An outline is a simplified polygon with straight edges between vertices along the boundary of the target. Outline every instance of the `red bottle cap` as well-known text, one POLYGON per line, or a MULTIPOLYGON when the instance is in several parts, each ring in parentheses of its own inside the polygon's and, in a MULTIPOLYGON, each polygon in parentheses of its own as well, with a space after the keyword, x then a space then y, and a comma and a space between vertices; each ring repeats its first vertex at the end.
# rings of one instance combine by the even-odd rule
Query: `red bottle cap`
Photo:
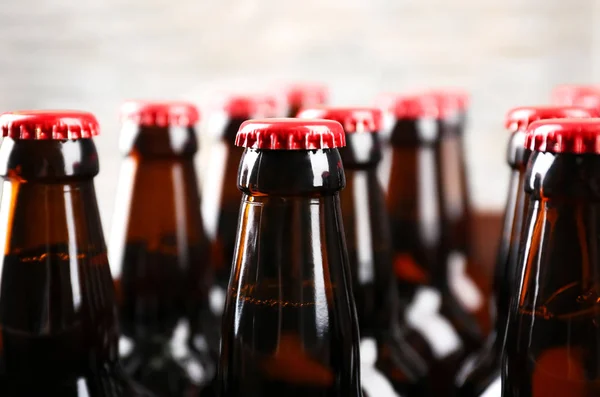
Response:
POLYGON ((273 118, 271 119, 263 119, 247 120, 241 125, 236 137, 235 144, 246 148, 276 150, 301 150, 330 149, 345 146, 345 137, 342 125, 334 120, 286 118, 273 118))
POLYGON ((153 101, 131 100, 125 102, 121 107, 121 119, 133 121, 139 125, 164 127, 169 126, 192 126, 198 122, 200 116, 197 108, 192 104, 187 102, 173 101, 153 101))
POLYGON ((505 124, 508 129, 512 131, 522 130, 526 130, 531 123, 535 121, 547 119, 578 118, 588 118, 600 116, 600 113, 595 109, 587 108, 579 106, 524 106, 511 109, 507 114, 505 124))
POLYGON ((257 113, 260 106, 267 103, 265 98, 248 95, 235 95, 226 99, 223 106, 223 110, 227 113, 229 117, 248 119, 252 117, 257 113))
POLYGON ((469 93, 463 90, 457 89, 433 89, 427 93, 432 95, 438 99, 438 104, 440 107, 440 114, 445 116, 453 114, 457 112, 465 112, 468 108, 470 97, 469 93))
POLYGON ((563 84, 555 87, 552 91, 552 102, 557 105, 570 106, 574 105, 579 106, 593 107, 600 109, 600 86, 585 85, 563 84))
POLYGON ((277 99, 275 95, 267 94, 260 94, 256 100, 257 106, 263 109, 262 110, 261 113, 265 115, 262 117, 277 117, 281 102, 277 99))
POLYGON ((303 84, 294 84, 287 87, 285 91, 287 100, 289 106, 300 107, 310 107, 324 104, 327 102, 328 92, 327 88, 325 85, 313 83, 307 83, 303 84))
POLYGON ((27 110, 25 111, 9 112, 0 115, 0 126, 2 129, 2 136, 17 139, 61 140, 73 140, 85 138, 90 138, 99 134, 99 126, 98 122, 93 114, 86 112, 71 110, 27 110))
POLYGON ((600 154, 600 118, 592 118, 588 119, 562 119, 542 120, 534 122, 528 127, 526 136, 525 147, 533 151, 557 153, 567 153, 578 154, 589 153, 600 154))
POLYGON ((426 94, 413 95, 399 96, 394 102, 392 107, 394 115, 398 119, 405 119, 434 118, 438 118, 442 117, 439 100, 435 96, 426 94))
POLYGON ((322 107, 324 108, 304 109, 299 112, 297 117, 311 119, 323 119, 334 120, 340 123, 344 128, 345 133, 364 132, 378 132, 381 126, 382 113, 379 109, 373 108, 349 107, 322 107))

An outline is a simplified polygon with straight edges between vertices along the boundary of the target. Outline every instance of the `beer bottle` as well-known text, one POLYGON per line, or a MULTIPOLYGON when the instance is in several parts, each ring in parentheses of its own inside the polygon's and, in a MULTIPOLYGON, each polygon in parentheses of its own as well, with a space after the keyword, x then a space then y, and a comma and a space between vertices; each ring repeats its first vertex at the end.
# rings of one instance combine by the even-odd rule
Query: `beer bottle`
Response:
POLYGON ((329 107, 302 110, 299 114, 299 118, 320 118, 338 121, 344 128, 347 146, 339 149, 346 174, 347 187, 341 192, 341 205, 353 283, 354 297, 358 315, 360 336, 362 386, 369 396, 412 396, 425 396, 428 388, 425 363, 403 337, 402 331, 405 325, 400 317, 397 287, 393 275, 389 223, 385 209, 385 198, 376 173, 381 154, 378 132, 381 127, 382 112, 374 108, 343 108, 329 107))
POLYGON ((321 84, 311 83, 313 84, 306 83, 302 84, 291 84, 284 89, 284 92, 287 105, 287 117, 296 117, 296 116, 300 110, 326 104, 328 97, 328 92, 327 87, 321 84))
POLYGON ((502 397, 536 397, 558 396, 571 397, 590 397, 600 395, 599 311, 600 281, 597 207, 600 200, 600 159, 598 143, 600 139, 600 119, 557 119, 537 121, 528 127, 526 147, 532 151, 525 175, 525 189, 529 202, 522 229, 522 248, 519 258, 518 288, 510 308, 502 376, 502 397))
POLYGON ((133 385, 125 376, 119 364, 118 351, 118 332, 114 292, 93 181, 99 170, 98 155, 92 138, 100 129, 93 114, 77 111, 24 111, 1 114, 0 119, 3 139, 0 149, 0 174, 4 180, 0 211, 3 251, 0 278, 0 396, 139 396, 147 394, 133 385))
POLYGON ((447 219, 444 215, 442 180, 441 143, 442 133, 437 100, 431 96, 415 95, 397 99, 395 106, 396 123, 391 135, 392 159, 391 175, 386 194, 387 208, 391 220, 393 265, 401 297, 407 306, 404 314, 407 324, 418 331, 433 353, 430 357, 420 349, 421 356, 428 359, 433 386, 437 395, 451 396, 454 391, 454 377, 466 355, 478 349, 482 338, 480 329, 475 319, 460 303, 450 285, 455 275, 446 267, 447 249, 445 238, 447 219))
POLYGON ((262 112, 265 101, 263 96, 235 95, 228 98, 220 111, 213 112, 209 117, 206 133, 212 140, 207 162, 203 175, 203 188, 202 213, 207 235, 211 244, 211 258, 214 276, 213 284, 210 290, 210 300, 211 310, 220 317, 224 306, 226 290, 229 280, 236 239, 236 231, 239 214, 240 202, 242 195, 236 186, 239 163, 244 148, 235 146, 235 137, 240 126, 245 120, 255 117, 262 112))
POLYGON ((584 85, 563 84, 554 87, 551 96, 553 104, 561 106, 582 106, 596 109, 600 109, 600 86, 584 85))
POLYGON ((495 329, 488 337, 483 349, 466 362, 457 378, 460 397, 471 397, 491 395, 500 396, 500 370, 510 298, 515 292, 517 259, 524 212, 527 206, 524 185, 525 168, 531 152, 524 147, 526 130, 530 123, 538 120, 560 118, 577 118, 592 117, 596 115, 596 111, 584 108, 555 106, 526 106, 512 109, 507 113, 506 126, 511 133, 507 153, 507 162, 511 170, 508 193, 503 222, 503 226, 494 273, 494 297, 496 313, 495 329))
POLYGON ((235 144, 246 148, 240 163, 237 185, 242 195, 236 247, 223 320, 221 354, 219 365, 219 384, 221 397, 300 397, 360 397, 361 393, 358 327, 342 221, 339 193, 346 183, 340 155, 337 148, 345 145, 343 129, 339 123, 328 120, 280 119, 249 120, 241 125, 235 144))
POLYGON ((487 336, 491 330, 491 315, 490 310, 492 293, 490 279, 481 265, 474 260, 473 255, 471 230, 472 211, 468 187, 468 178, 464 148, 464 137, 467 114, 468 94, 457 90, 433 90, 423 95, 431 95, 436 99, 438 118, 440 125, 441 137, 440 141, 441 181, 442 200, 446 229, 443 233, 447 251, 446 258, 450 288, 458 303, 477 320, 483 336, 487 336))
POLYGON ((208 289, 210 285, 210 246, 204 232, 200 210, 200 200, 194 163, 197 144, 194 126, 200 116, 194 106, 184 102, 128 101, 121 108, 123 124, 120 139, 120 148, 125 157, 122 164, 110 239, 109 252, 117 288, 121 329, 121 354, 124 367, 130 376, 161 396, 188 396, 199 392, 216 372, 219 330, 218 318, 211 314, 208 299, 208 289))

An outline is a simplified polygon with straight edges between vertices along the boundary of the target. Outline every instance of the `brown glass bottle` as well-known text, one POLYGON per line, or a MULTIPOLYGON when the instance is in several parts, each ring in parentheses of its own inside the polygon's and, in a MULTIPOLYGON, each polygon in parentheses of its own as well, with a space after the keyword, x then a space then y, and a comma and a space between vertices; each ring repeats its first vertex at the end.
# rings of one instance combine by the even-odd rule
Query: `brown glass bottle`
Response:
POLYGON ((525 170, 531 151, 524 146, 526 130, 530 123, 538 120, 571 117, 575 118, 592 117, 596 115, 596 111, 583 108, 554 106, 528 106, 515 108, 508 112, 506 119, 506 126, 512 133, 509 141, 507 153, 507 162, 511 170, 507 202, 505 211, 494 276, 494 298, 496 310, 495 330, 489 336, 483 349, 471 358, 463 367, 457 379, 460 397, 473 397, 500 394, 500 366, 504 345, 510 298, 516 291, 517 260, 524 213, 528 205, 524 190, 525 170))
POLYGON ((320 118, 338 121, 344 128, 347 146, 339 149, 346 174, 347 186, 341 193, 342 214, 350 262, 355 303, 357 310, 361 340, 361 368, 362 384, 366 395, 379 397, 394 396, 413 397, 430 395, 426 364, 405 338, 407 330, 398 300, 398 293, 392 267, 391 240, 384 194, 376 174, 381 155, 379 136, 382 118, 380 110, 372 108, 345 108, 327 107, 303 110, 298 114, 299 118, 320 118))
POLYGON ((235 137, 240 126, 244 121, 257 115, 263 102, 262 97, 240 96, 229 97, 221 111, 210 115, 206 132, 212 139, 208 161, 203 174, 203 190, 202 213, 207 234, 211 243, 211 259, 214 272, 214 281, 210 291, 211 309, 220 316, 223 310, 227 286, 229 281, 232 261, 236 240, 241 194, 237 187, 237 175, 243 148, 235 146, 235 137))
POLYGON ((447 247, 446 258, 450 287, 459 304, 477 320, 483 336, 487 336, 492 329, 490 309, 492 304, 492 295, 490 278, 481 264, 474 260, 473 254, 471 230, 472 210, 468 186, 468 177, 464 147, 464 137, 467 118, 468 94, 456 90, 435 90, 423 95, 430 95, 435 98, 441 134, 440 147, 442 201, 446 227, 444 238, 447 247))
POLYGON ((242 125, 235 143, 246 148, 240 163, 238 185, 243 194, 235 256, 223 319, 223 332, 219 370, 220 396, 225 397, 280 397, 361 396, 358 327, 352 292, 338 192, 345 186, 344 170, 337 147, 344 145, 344 135, 340 123, 327 120, 265 119, 248 121, 242 125))
POLYGON ((321 84, 299 83, 286 86, 283 91, 287 105, 286 112, 287 117, 296 117, 300 110, 326 104, 328 99, 328 94, 327 87, 321 84))
POLYGON ((563 119, 538 121, 529 126, 525 145, 532 151, 525 178, 525 190, 530 197, 522 234, 522 251, 519 256, 519 286, 510 308, 502 376, 502 397, 552 396, 587 397, 600 395, 599 352, 600 330, 598 326, 600 288, 598 250, 598 218, 600 159, 597 142, 600 138, 600 119, 563 119))
POLYGON ((136 396, 147 395, 129 382, 120 367, 118 357, 118 333, 114 292, 93 181, 99 170, 98 157, 92 137, 98 133, 98 123, 92 114, 74 111, 24 111, 0 115, 0 124, 4 138, 0 147, 0 174, 3 179, 3 190, 0 208, 3 254, 0 282, 0 396, 136 396))
POLYGON ((193 160, 197 147, 194 125, 198 119, 198 111, 189 103, 132 101, 124 104, 122 110, 121 150, 125 156, 122 164, 109 249, 118 294, 121 329, 121 354, 124 367, 129 375, 159 395, 167 397, 196 395, 215 374, 217 357, 220 320, 210 311, 208 292, 211 283, 210 246, 204 232, 200 210, 200 200, 193 160))
POLYGON ((441 129, 436 106, 428 97, 416 96, 397 99, 395 108, 396 122, 390 140, 392 151, 392 165, 386 200, 392 228, 393 264, 399 290, 406 307, 404 315, 408 325, 418 330, 434 354, 427 358, 426 352, 419 352, 429 361, 431 378, 436 395, 451 396, 454 392, 454 377, 466 355, 477 350, 480 345, 481 333, 475 318, 461 306, 449 285, 449 276, 446 265, 447 249, 444 233, 447 229, 444 211, 441 173, 441 129))

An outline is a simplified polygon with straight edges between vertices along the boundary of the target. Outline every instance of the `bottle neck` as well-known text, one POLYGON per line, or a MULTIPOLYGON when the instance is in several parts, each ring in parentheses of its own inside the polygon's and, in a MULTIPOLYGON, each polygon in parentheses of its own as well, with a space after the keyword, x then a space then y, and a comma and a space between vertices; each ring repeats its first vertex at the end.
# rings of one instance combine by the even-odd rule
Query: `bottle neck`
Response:
POLYGON ((243 153, 238 172, 238 188, 244 193, 250 195, 297 196, 322 196, 335 194, 345 187, 345 177, 340 152, 336 149, 302 150, 285 151, 281 150, 266 150, 246 149, 243 153))
POLYGON ((3 255, 0 265, 2 269, 0 284, 0 322, 3 332, 3 348, 0 353, 1 371, 17 376, 32 374, 60 379, 99 366, 116 366, 118 333, 114 309, 114 294, 92 176, 97 166, 97 159, 91 140, 71 141, 14 141, 6 137, 0 148, 4 178, 0 212, 3 255), (87 153, 80 165, 72 165, 77 153, 87 153), (44 159, 46 163, 45 173, 41 172, 44 159), (34 153, 41 157, 28 157, 34 153))
POLYGON ((340 207, 339 192, 346 182, 338 150, 278 151, 246 149, 240 165, 238 184, 243 193, 237 241, 223 322, 223 338, 219 373, 223 396, 238 396, 268 391, 296 395, 319 395, 323 394, 361 396, 358 362, 358 333, 340 207), (290 368, 304 368, 298 372, 290 368))
POLYGON ((257 380, 266 382, 278 391, 305 390, 308 396, 324 390, 333 395, 360 396, 360 385, 358 367, 358 332, 341 218, 338 192, 317 197, 301 196, 285 196, 243 195, 238 233, 238 241, 224 314, 222 351, 220 365, 221 385, 224 396, 239 396, 248 391, 257 380), (297 372, 284 370, 291 364, 310 370, 297 372))
POLYGON ((441 175, 439 128, 435 118, 425 120, 398 120, 391 138, 392 152, 391 172, 386 199, 392 230, 392 240, 394 256, 394 270, 399 279, 413 284, 446 283, 446 273, 443 263, 442 230, 443 231, 441 175))
POLYGON ((449 250, 456 251, 469 255, 470 242, 470 203, 463 138, 464 133, 461 115, 457 113, 439 121, 441 132, 441 173, 444 210, 444 216, 447 220, 449 250))
POLYGON ((179 126, 144 126, 127 120, 123 125, 121 130, 119 147, 122 153, 127 156, 133 155, 145 158, 186 157, 193 157, 198 148, 195 130, 193 127, 179 126))
POLYGON ((346 147, 339 149, 345 169, 360 170, 375 170, 382 157, 381 151, 381 147, 378 133, 364 132, 356 133, 346 134, 346 147))
POLYGON ((597 304, 600 294, 600 272, 597 255, 600 248, 597 237, 600 214, 598 208, 600 201, 600 155, 553 154, 533 152, 527 172, 526 187, 531 193, 529 207, 524 221, 522 254, 518 257, 522 272, 519 278, 520 286, 512 306, 503 384, 513 393, 531 388, 531 379, 536 378, 540 395, 552 395, 552 385, 559 383, 563 390, 576 390, 582 394, 594 387, 598 378, 584 374, 593 374, 598 365, 597 355, 586 353, 597 349, 597 304))
POLYGON ((498 335, 503 336, 506 329, 505 325, 508 318, 509 302, 514 290, 513 286, 516 282, 516 270, 524 211, 526 210, 525 177, 526 166, 531 152, 524 148, 525 132, 517 131, 512 134, 508 144, 507 161, 511 170, 508 194, 504 215, 503 226, 494 275, 494 294, 496 301, 497 316, 496 323, 498 335))
MULTIPOLYGON (((209 244, 204 231, 201 213, 201 203, 192 150, 175 153, 169 150, 158 156, 156 151, 148 152, 147 148, 138 150, 136 145, 131 153, 122 162, 118 185, 110 237, 110 263, 118 294, 120 324, 123 335, 150 350, 152 344, 161 347, 169 341, 178 323, 187 317, 186 307, 199 312, 201 302, 207 302, 209 273, 209 244)), ((189 148, 195 147, 195 138, 191 134, 189 148)), ((158 134, 154 136, 161 141, 166 134, 158 134)), ((145 140, 145 134, 139 134, 139 140, 145 140)), ((192 134, 192 130, 181 131, 192 134)))
POLYGON ((385 197, 376 174, 376 168, 372 166, 365 169, 346 169, 347 186, 341 193, 341 201, 343 221, 347 241, 349 260, 352 277, 354 296, 358 314, 361 338, 389 335, 392 328, 398 324, 400 311, 395 281, 393 275, 390 231, 388 218, 385 206, 385 197))

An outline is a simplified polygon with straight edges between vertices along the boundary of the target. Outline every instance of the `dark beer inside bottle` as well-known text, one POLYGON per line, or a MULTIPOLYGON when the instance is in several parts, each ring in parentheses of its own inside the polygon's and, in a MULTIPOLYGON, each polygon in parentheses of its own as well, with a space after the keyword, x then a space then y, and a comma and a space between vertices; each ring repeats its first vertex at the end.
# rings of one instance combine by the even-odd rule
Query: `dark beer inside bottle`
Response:
POLYGON ((490 298, 492 294, 488 275, 478 262, 474 261, 471 230, 472 210, 469 192, 467 167, 464 146, 464 139, 466 120, 466 109, 464 104, 460 105, 457 98, 446 94, 439 97, 441 114, 440 125, 441 134, 440 145, 441 173, 444 213, 446 220, 446 229, 444 233, 447 247, 447 264, 450 280, 449 285, 459 304, 471 315, 476 319, 482 335, 486 336, 491 331, 490 298))
POLYGON ((600 395, 600 342, 598 297, 600 293, 598 226, 600 219, 597 211, 600 195, 598 188, 600 172, 600 156, 593 154, 558 154, 534 152, 527 171, 525 188, 531 198, 524 224, 522 240, 525 244, 519 260, 523 268, 514 313, 511 308, 510 330, 506 346, 506 375, 503 380, 504 396, 577 396, 588 397, 600 395))
POLYGON ((361 381, 365 396, 410 396, 427 395, 429 387, 426 377, 427 368, 419 354, 406 340, 409 330, 400 314, 401 310, 396 283, 393 276, 389 223, 385 209, 385 196, 376 174, 381 155, 378 128, 380 112, 373 109, 363 108, 324 108, 302 111, 298 117, 322 117, 335 120, 346 126, 346 147, 339 149, 344 166, 347 184, 340 197, 343 221, 346 237, 355 303, 357 310, 361 340, 361 381))
POLYGON ((121 353, 125 369, 134 378, 158 394, 166 396, 180 396, 197 393, 215 374, 218 351, 219 321, 211 311, 208 294, 211 280, 210 247, 203 228, 200 210, 200 200, 194 163, 197 145, 194 127, 187 125, 146 125, 126 120, 121 135, 122 149, 126 155, 122 165, 111 239, 110 252, 119 294, 119 312, 122 334, 121 353))
POLYGON ((223 112, 216 113, 210 120, 207 133, 213 138, 210 149, 208 165, 203 175, 203 190, 202 213, 206 227, 206 231, 211 243, 211 258, 214 270, 214 284, 211 290, 211 305, 215 313, 222 314, 226 291, 229 280, 233 255, 235 249, 241 194, 237 187, 237 177, 240 159, 244 149, 234 145, 236 135, 241 124, 246 120, 256 115, 258 108, 257 100, 251 97, 240 96, 231 98, 223 112))
POLYGON ((5 136, 0 147, 0 174, 3 179, 3 191, 0 207, 3 252, 0 288, 0 394, 8 396, 115 396, 138 395, 121 373, 118 362, 118 328, 114 309, 115 298, 92 177, 98 173, 98 156, 92 139, 64 140, 15 139, 5 136))
MULTIPOLYGON (((450 395, 454 387, 454 377, 467 353, 475 351, 481 338, 480 330, 476 321, 460 304, 449 285, 450 276, 446 262, 448 245, 443 236, 447 226, 443 204, 440 119, 420 117, 399 117, 389 140, 392 147, 392 165, 386 200, 391 223, 394 261, 393 265, 400 293, 406 308, 404 316, 409 326, 417 330, 431 354, 427 354, 427 349, 420 348, 421 356, 426 358, 431 369, 432 386, 439 395, 450 395)), ((412 346, 423 346, 421 342, 412 346)))
POLYGON ((494 276, 494 300, 496 311, 496 317, 494 331, 488 337, 482 350, 465 364, 457 378, 460 396, 482 396, 488 390, 498 387, 501 359, 505 338, 505 334, 511 296, 515 292, 517 281, 516 269, 520 238, 524 214, 526 210, 526 196, 524 191, 525 171, 530 151, 524 147, 525 132, 522 128, 513 132, 509 141, 507 153, 507 161, 510 168, 510 174, 508 194, 503 223, 502 233, 499 245, 494 276))
POLYGON ((339 152, 335 149, 301 150, 266 150, 246 149, 240 163, 238 185, 243 194, 239 220, 238 240, 224 314, 220 370, 221 396, 269 397, 282 396, 360 396, 358 335, 341 218, 339 194, 345 183, 339 152))

